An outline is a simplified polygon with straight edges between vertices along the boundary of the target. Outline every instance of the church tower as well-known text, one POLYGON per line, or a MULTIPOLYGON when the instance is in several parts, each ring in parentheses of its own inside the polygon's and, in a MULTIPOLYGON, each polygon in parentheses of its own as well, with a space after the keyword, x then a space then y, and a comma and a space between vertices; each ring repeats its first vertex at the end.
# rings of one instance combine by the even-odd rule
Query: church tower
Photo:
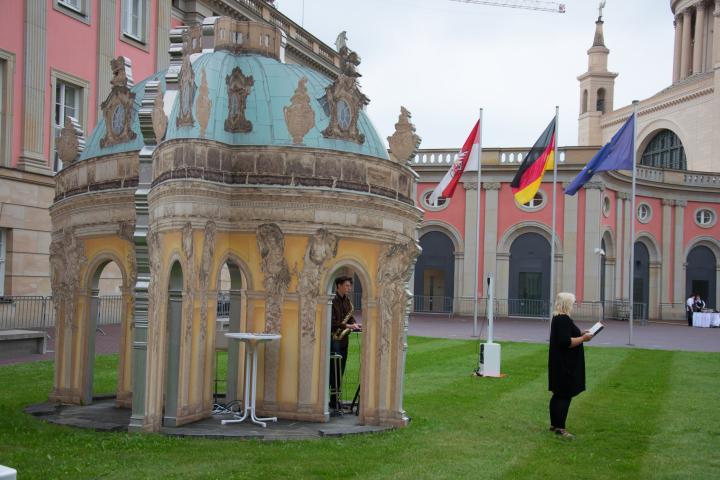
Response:
POLYGON ((614 84, 617 73, 609 72, 607 66, 609 51, 604 42, 602 11, 605 2, 601 2, 596 27, 595 35, 592 47, 587 51, 588 57, 588 71, 578 77, 580 84, 580 110, 578 130, 578 145, 582 146, 591 145, 601 145, 603 142, 600 122, 603 114, 611 112, 613 108, 614 84))

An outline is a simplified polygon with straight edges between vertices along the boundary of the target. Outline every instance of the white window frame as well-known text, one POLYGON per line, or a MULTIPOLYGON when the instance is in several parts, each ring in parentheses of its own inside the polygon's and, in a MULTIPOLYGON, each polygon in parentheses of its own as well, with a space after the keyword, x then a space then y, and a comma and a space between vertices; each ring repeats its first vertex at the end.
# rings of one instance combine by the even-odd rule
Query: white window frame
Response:
POLYGON ((128 38, 144 45, 147 38, 147 28, 149 13, 147 0, 127 0, 122 0, 122 35, 128 38), (136 1, 138 2, 137 12, 135 12, 134 5, 136 1))
POLYGON ((539 189, 536 194, 531 201, 526 204, 520 204, 516 199, 515 203, 521 210, 529 212, 536 212, 543 209, 547 203, 547 194, 543 189, 539 189), (539 202, 535 204, 536 200, 537 202, 536 197, 540 196, 539 202))
POLYGON ((714 226, 717 222, 717 213, 713 209, 706 207, 702 207, 695 210, 694 220, 697 225, 702 228, 710 228, 714 226), (702 212, 709 212, 710 216, 710 221, 706 223, 701 223, 698 218, 698 215, 702 212))
POLYGON ((53 9, 61 13, 69 16, 84 23, 89 24, 90 22, 90 7, 92 3, 92 0, 53 0, 53 9))
POLYGON ((429 198, 432 193, 435 189, 429 189, 424 192, 421 196, 421 202, 423 208, 429 211, 440 211, 445 209, 449 206, 451 199, 449 198, 440 197, 438 200, 438 205, 436 206, 429 202, 429 198), (442 203, 439 202, 442 201, 442 203))
POLYGON ((7 229, 0 228, 0 297, 4 296, 5 274, 5 265, 6 261, 7 229))
POLYGON ((76 98, 76 106, 77 120, 84 134, 87 131, 86 126, 87 112, 89 100, 88 96, 90 83, 85 80, 63 72, 52 69, 51 74, 52 113, 50 142, 51 150, 53 157, 53 168, 56 173, 62 170, 62 163, 57 156, 55 145, 56 137, 64 126, 64 116, 60 120, 59 126, 56 121, 56 106, 58 102, 57 93, 58 85, 65 85, 74 88, 79 92, 76 98))
POLYGON ((641 223, 646 224, 650 222, 652 218, 653 213, 652 209, 649 204, 645 203, 640 203, 637 207, 637 214, 636 212, 637 220, 641 223), (647 214, 644 218, 640 213, 642 209, 647 209, 647 214))
POLYGON ((15 62, 15 54, 4 50, 0 49, 0 166, 10 167, 12 164, 12 148, 13 104, 14 84, 15 62))

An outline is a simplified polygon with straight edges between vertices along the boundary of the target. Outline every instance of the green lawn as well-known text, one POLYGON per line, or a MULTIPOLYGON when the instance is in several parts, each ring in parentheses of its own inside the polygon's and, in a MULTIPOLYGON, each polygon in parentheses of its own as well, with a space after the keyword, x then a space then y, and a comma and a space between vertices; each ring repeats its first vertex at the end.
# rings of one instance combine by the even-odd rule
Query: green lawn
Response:
MULTIPOLYGON (((21 412, 24 405, 44 401, 52 386, 52 364, 46 362, 0 367, 0 463, 18 469, 20 479, 91 478, 116 479, 167 478, 334 478, 356 476, 366 478, 508 478, 689 479, 720 478, 720 354, 589 347, 586 351, 588 390, 572 401, 567 428, 578 436, 571 442, 548 433, 546 377, 546 345, 504 343, 502 369, 508 376, 503 379, 483 379, 470 377, 477 355, 477 342, 420 338, 411 338, 407 361, 405 407, 412 420, 408 428, 387 433, 311 441, 273 442, 185 439, 174 439, 156 435, 105 434, 46 424, 21 412)), ((99 357, 96 366, 96 391, 112 390, 116 357, 99 357)))

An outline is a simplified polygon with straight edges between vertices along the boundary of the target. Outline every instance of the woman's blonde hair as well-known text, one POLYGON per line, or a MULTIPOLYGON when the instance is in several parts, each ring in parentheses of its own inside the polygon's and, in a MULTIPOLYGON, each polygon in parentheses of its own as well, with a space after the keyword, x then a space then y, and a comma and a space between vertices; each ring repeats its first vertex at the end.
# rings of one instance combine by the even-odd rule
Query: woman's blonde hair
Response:
POLYGON ((554 316, 562 314, 569 315, 572 310, 573 306, 575 302, 575 296, 571 293, 565 292, 561 292, 557 294, 554 306, 553 315, 554 316))

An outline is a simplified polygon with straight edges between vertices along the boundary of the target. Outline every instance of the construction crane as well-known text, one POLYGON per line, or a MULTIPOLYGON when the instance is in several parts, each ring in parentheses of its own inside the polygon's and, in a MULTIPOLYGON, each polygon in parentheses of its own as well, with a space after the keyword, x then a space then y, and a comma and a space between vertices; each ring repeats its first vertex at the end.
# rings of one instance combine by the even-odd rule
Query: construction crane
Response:
POLYGON ((496 6, 520 9, 524 9, 557 13, 566 13, 566 4, 546 1, 526 0, 506 0, 502 1, 498 0, 450 0, 460 3, 478 4, 483 5, 496 6))

